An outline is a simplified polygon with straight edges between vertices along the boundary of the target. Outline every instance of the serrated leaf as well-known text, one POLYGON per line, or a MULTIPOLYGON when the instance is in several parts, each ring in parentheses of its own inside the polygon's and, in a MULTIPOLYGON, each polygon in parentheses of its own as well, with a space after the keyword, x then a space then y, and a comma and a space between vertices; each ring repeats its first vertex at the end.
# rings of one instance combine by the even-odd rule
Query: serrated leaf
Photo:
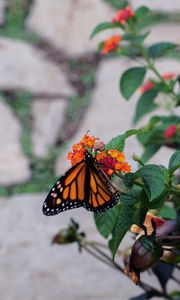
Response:
POLYGON ((94 213, 94 218, 96 226, 101 235, 105 238, 108 238, 109 236, 112 232, 114 228, 118 214, 120 210, 121 205, 117 205, 103 213, 94 213))
POLYGON ((165 189, 164 176, 164 169, 159 166, 151 164, 152 165, 147 165, 138 170, 135 174, 136 175, 139 177, 142 177, 142 181, 143 180, 146 193, 150 201, 151 201, 155 199, 161 195, 165 189))
POLYGON ((113 260, 115 256, 119 246, 124 236, 132 224, 133 208, 133 206, 126 206, 126 205, 122 207, 120 211, 113 231, 112 238, 109 242, 109 247, 111 251, 113 258, 113 260))
POLYGON ((126 138, 130 137, 130 136, 144 132, 144 129, 130 129, 132 130, 127 130, 124 134, 118 135, 119 136, 113 138, 105 145, 105 149, 109 150, 113 149, 117 149, 118 151, 122 151, 124 150, 125 142, 126 138))
POLYGON ((128 100, 142 83, 145 75, 146 73, 146 69, 141 67, 135 67, 129 69, 124 72, 120 80, 120 90, 125 99, 128 100))
POLYGON ((90 39, 91 39, 97 34, 102 31, 109 29, 118 28, 116 27, 121 27, 119 24, 110 22, 103 22, 105 23, 101 23, 97 25, 91 34, 90 39))
POLYGON ((135 123, 140 120, 143 116, 152 111, 156 108, 157 108, 157 105, 154 101, 158 94, 158 91, 152 89, 143 93, 139 99, 137 104, 136 106, 136 110, 134 118, 134 123, 135 123))
POLYGON ((118 135, 118 136, 111 139, 110 142, 109 142, 105 145, 105 149, 109 150, 113 149, 117 149, 118 151, 122 151, 124 150, 125 142, 126 135, 124 134, 120 135, 118 135))
POLYGON ((173 174, 175 171, 176 170, 179 168, 180 168, 180 150, 177 151, 172 155, 170 159, 168 168, 171 174, 173 174))
POLYGON ((177 46, 176 44, 168 42, 162 42, 154 44, 148 48, 148 53, 151 58, 157 58, 162 56, 166 54, 171 50, 175 49, 177 46))

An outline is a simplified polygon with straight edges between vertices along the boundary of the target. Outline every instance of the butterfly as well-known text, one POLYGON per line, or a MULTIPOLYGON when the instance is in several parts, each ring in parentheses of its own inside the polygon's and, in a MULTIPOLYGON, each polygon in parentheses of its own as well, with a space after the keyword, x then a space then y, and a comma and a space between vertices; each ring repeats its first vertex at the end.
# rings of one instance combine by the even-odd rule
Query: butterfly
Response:
POLYGON ((118 191, 112 184, 104 172, 100 167, 98 163, 94 157, 86 150, 84 152, 84 159, 72 167, 61 177, 58 180, 52 188, 46 198, 43 205, 43 213, 48 216, 57 214, 66 210, 72 209, 74 208, 83 207, 89 211, 96 212, 103 212, 112 207, 119 201, 120 195, 118 191))

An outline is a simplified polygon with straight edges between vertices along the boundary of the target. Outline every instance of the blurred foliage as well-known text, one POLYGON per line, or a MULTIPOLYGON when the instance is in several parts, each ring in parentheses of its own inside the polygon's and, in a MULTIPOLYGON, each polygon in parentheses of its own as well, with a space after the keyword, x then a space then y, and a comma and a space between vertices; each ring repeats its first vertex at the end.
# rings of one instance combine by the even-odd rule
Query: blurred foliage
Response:
POLYGON ((26 18, 30 11, 33 0, 10 0, 8 6, 6 10, 5 18, 5 22, 4 26, 0 29, 0 34, 6 36, 16 39, 19 39, 28 40, 32 42, 35 42, 39 39, 36 34, 29 32, 25 29, 24 23, 26 18))
POLYGON ((23 150, 26 155, 31 156, 32 156, 32 151, 30 135, 31 135, 31 118, 30 114, 32 97, 31 93, 27 92, 20 92, 14 93, 8 92, 3 95, 8 103, 12 108, 19 119, 23 125, 22 144, 23 150))
POLYGON ((118 9, 124 8, 128 5, 130 1, 126 0, 106 0, 104 1, 111 5, 117 10, 118 9))

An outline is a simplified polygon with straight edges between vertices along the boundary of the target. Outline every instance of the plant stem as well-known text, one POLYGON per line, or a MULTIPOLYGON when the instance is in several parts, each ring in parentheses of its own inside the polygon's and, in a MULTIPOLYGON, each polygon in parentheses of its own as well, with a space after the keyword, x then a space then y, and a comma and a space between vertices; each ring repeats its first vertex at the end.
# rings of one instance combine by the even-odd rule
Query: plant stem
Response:
MULTIPOLYGON (((126 276, 127 276, 124 272, 123 268, 118 264, 114 261, 112 261, 111 257, 108 255, 103 251, 99 249, 96 242, 92 242, 84 241, 81 246, 84 250, 102 262, 111 267, 116 269, 122 273, 126 276)), ((150 293, 154 296, 163 297, 166 299, 172 299, 164 292, 162 292, 158 290, 153 287, 142 281, 141 281, 139 285, 143 290, 150 293)), ((102 244, 98 246, 101 246, 102 248, 102 244)))
POLYGON ((172 194, 180 196, 180 189, 175 186, 172 186, 170 190, 170 194, 171 192, 172 194))

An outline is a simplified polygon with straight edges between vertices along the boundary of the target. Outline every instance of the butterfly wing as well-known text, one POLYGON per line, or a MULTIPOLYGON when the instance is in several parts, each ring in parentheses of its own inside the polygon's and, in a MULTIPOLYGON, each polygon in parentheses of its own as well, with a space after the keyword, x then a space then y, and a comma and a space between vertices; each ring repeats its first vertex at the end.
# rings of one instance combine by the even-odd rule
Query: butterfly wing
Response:
POLYGON ((89 189, 90 187, 89 197, 85 203, 85 205, 84 205, 86 209, 95 212, 103 212, 112 207, 119 201, 120 197, 120 195, 118 191, 112 184, 106 175, 93 158, 92 157, 92 160, 90 156, 87 158, 88 162, 89 170, 89 189))
POLYGON ((89 152, 85 152, 85 158, 80 162, 71 168, 60 178, 58 180, 52 188, 46 198, 43 205, 43 213, 46 215, 54 215, 66 210, 81 207, 83 207, 90 211, 97 212, 103 212, 108 209, 114 206, 118 202, 120 197, 119 193, 116 188, 112 185, 110 181, 106 175, 96 162, 89 152))
POLYGON ((43 205, 43 213, 46 215, 54 215, 66 210, 76 208, 84 205, 85 199, 89 197, 88 192, 89 194, 89 189, 85 188, 85 183, 87 187, 88 180, 87 175, 87 167, 84 159, 82 161, 71 168, 60 178, 58 180, 52 188, 46 198, 43 205))

